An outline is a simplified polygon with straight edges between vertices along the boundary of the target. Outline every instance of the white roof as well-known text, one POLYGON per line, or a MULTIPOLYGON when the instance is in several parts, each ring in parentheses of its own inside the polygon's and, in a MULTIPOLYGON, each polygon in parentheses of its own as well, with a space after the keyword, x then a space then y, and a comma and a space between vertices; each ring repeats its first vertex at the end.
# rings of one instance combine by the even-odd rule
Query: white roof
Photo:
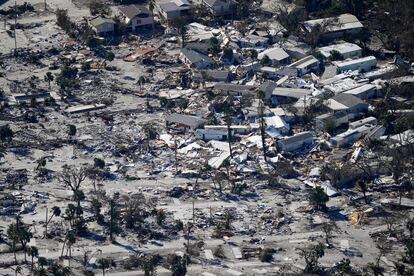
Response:
POLYGON ((266 55, 272 60, 276 60, 280 61, 289 58, 289 56, 283 49, 278 47, 273 47, 275 48, 269 48, 258 54, 258 58, 261 59, 266 55))
POLYGON ((279 129, 280 128, 284 128, 289 129, 289 125, 279 116, 275 115, 277 116, 267 117, 264 118, 266 123, 268 127, 273 126, 279 129))
POLYGON ((294 67, 300 69, 302 69, 314 64, 315 64, 319 62, 313 55, 309 55, 289 65, 289 67, 294 67))
POLYGON ((344 92, 345 93, 355 95, 355 96, 360 94, 363 93, 364 93, 373 89, 376 89, 376 86, 372 84, 366 84, 361 86, 344 92))
POLYGON ((324 56, 327 58, 331 56, 331 51, 336 51, 343 55, 344 54, 350 53, 363 50, 357 45, 352 43, 344 42, 346 43, 343 43, 335 44, 319 48, 319 52, 324 56))
POLYGON ((324 18, 320 19, 305 21, 303 24, 304 26, 307 30, 309 32, 317 25, 322 25, 332 20, 333 24, 329 25, 327 29, 328 32, 342 31, 360 28, 363 28, 363 24, 359 21, 357 17, 351 14, 343 14, 336 17, 324 18))
POLYGON ((342 104, 331 98, 326 101, 326 106, 335 111, 344 110, 348 109, 348 107, 342 104))
POLYGON ((375 62, 376 64, 377 59, 373 56, 369 56, 365 57, 356 59, 351 59, 343 61, 334 61, 333 64, 335 64, 338 68, 343 67, 344 67, 356 64, 360 64, 368 62, 375 62))

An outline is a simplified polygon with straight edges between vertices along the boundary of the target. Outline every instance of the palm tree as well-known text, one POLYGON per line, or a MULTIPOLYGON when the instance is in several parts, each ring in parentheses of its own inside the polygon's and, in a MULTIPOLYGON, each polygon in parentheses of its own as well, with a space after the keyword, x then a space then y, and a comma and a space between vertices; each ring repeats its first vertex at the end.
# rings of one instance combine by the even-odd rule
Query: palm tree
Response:
POLYGON ((103 275, 104 276, 105 276, 105 270, 109 268, 110 264, 109 260, 105 258, 101 258, 97 260, 98 267, 102 269, 103 275))
POLYGON ((14 256, 15 264, 17 264, 16 247, 16 245, 19 241, 18 229, 16 224, 14 223, 12 223, 7 230, 7 236, 10 241, 11 241, 12 245, 12 249, 14 256))
POLYGON ((15 276, 19 275, 18 274, 22 275, 22 267, 21 266, 17 266, 14 270, 13 268, 11 269, 15 272, 15 276))
POLYGON ((140 76, 137 83, 138 84, 140 88, 140 92, 142 92, 142 88, 143 86, 146 82, 146 78, 144 76, 140 76))
POLYGON ((44 239, 47 235, 47 229, 48 225, 54 216, 59 217, 61 214, 61 209, 59 207, 55 206, 53 207, 52 208, 52 213, 49 219, 48 218, 48 209, 46 206, 46 214, 45 229, 45 233, 43 237, 44 239))
POLYGON ((5 147, 1 146, 0 147, 0 160, 5 157, 6 153, 6 151, 5 147))
POLYGON ((45 76, 44 75, 44 80, 48 83, 49 91, 51 88, 51 83, 54 79, 54 77, 52 73, 51 72, 47 72, 45 76))
POLYGON ((31 256, 31 270, 32 274, 34 270, 34 257, 37 257, 39 255, 38 248, 34 246, 30 246, 28 249, 29 256, 31 256))

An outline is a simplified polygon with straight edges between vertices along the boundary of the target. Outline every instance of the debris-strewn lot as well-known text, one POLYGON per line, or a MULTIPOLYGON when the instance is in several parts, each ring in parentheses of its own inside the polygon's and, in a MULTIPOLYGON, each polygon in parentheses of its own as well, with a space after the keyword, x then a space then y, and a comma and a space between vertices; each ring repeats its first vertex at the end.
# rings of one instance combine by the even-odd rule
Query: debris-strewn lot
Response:
POLYGON ((116 1, 83 1, 49 0, 44 2, 28 1, 7 2, 0 5, 0 270, 3 275, 273 275, 414 275, 413 163, 414 149, 414 118, 412 28, 405 22, 414 8, 410 1, 324 1, 298 1, 196 0, 157 0, 122 6, 116 1), (384 25, 384 15, 402 20, 384 25))

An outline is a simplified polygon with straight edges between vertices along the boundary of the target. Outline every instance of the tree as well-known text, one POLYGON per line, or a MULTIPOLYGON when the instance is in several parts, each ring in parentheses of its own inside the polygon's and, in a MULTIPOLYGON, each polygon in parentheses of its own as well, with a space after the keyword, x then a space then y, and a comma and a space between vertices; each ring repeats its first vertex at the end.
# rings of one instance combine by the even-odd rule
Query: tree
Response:
POLYGON ((174 255, 173 255, 170 261, 170 269, 172 273, 172 276, 185 276, 187 272, 187 263, 186 259, 180 256, 174 255))
POLYGON ((324 232, 325 236, 325 242, 328 247, 331 247, 331 243, 332 233, 336 227, 337 226, 332 223, 331 223, 326 222, 322 224, 322 231, 324 232))
POLYGON ((250 52, 250 56, 252 59, 253 60, 257 60, 258 56, 258 53, 256 49, 251 49, 250 52))
POLYGON ((3 144, 8 143, 10 143, 14 135, 14 134, 9 125, 7 124, 5 125, 0 126, 0 139, 3 144))
POLYGON ((99 158, 94 158, 94 167, 99 169, 103 169, 105 166, 105 161, 99 158))
POLYGON ((223 51, 223 58, 224 58, 229 61, 231 61, 233 58, 233 50, 230 48, 224 48, 223 51))
POLYGON ((17 227, 20 243, 23 249, 24 253, 24 258, 26 264, 27 262, 27 245, 30 241, 33 235, 30 231, 28 226, 22 222, 20 221, 18 224, 18 229, 17 227))
POLYGON ((65 246, 67 246, 67 250, 66 257, 69 251, 69 257, 71 257, 71 248, 76 241, 76 236, 74 231, 72 230, 67 232, 65 237, 64 242, 62 248, 61 255, 62 257, 64 252, 65 246))
POLYGON ((15 276, 19 275, 20 273, 21 275, 23 270, 21 266, 17 266, 18 267, 14 268, 11 269, 15 272, 15 276))
POLYGON ((13 223, 8 227, 7 232, 7 238, 11 241, 13 254, 14 254, 14 260, 16 265, 17 265, 16 246, 19 241, 19 239, 18 228, 16 224, 13 223))
POLYGON ((60 69, 60 73, 57 75, 55 80, 58 85, 63 92, 68 93, 70 88, 71 89, 77 86, 78 82, 77 78, 78 74, 78 69, 65 64, 60 69))
POLYGON ((309 246, 309 247, 301 249, 299 249, 299 255, 303 258, 304 258, 306 265, 304 271, 306 273, 317 273, 319 269, 319 265, 318 262, 319 258, 323 257, 324 255, 324 245, 321 243, 317 243, 319 244, 309 246))
POLYGON ((325 210, 326 208, 326 202, 330 201, 328 196, 321 187, 318 186, 316 187, 310 191, 309 196, 309 198, 310 204, 316 208, 316 210, 325 210))
POLYGON ((220 46, 219 41, 216 37, 212 37, 209 42, 210 44, 210 50, 213 55, 216 56, 219 54, 220 50, 220 46))
POLYGON ((264 99, 265 95, 263 91, 259 91, 258 93, 259 103, 258 108, 258 112, 260 120, 260 127, 262 144, 263 156, 265 162, 267 162, 267 150, 265 138, 266 133, 265 130, 264 110, 265 108, 264 103, 264 99))
POLYGON ((170 24, 177 31, 181 38, 182 45, 181 45, 183 49, 185 47, 188 36, 187 31, 188 31, 186 26, 187 22, 187 19, 184 17, 180 16, 173 19, 170 24))
POLYGON ((368 204, 368 199, 366 193, 368 189, 367 190, 367 185, 365 180, 363 179, 361 179, 357 181, 357 185, 359 189, 363 195, 365 203, 368 204))
POLYGON ((162 226, 164 224, 166 217, 165 211, 162 209, 158 209, 156 215, 156 220, 158 225, 162 226))
POLYGON ((110 266, 110 261, 106 258, 101 258, 97 260, 98 268, 102 269, 103 276, 105 276, 105 270, 109 268, 110 266))
POLYGON ((68 127, 68 136, 71 137, 75 136, 77 132, 77 129, 75 125, 69 124, 68 127))
POLYGON ((5 157, 6 153, 6 149, 2 146, 0 146, 0 160, 5 157))
POLYGON ((73 27, 74 23, 72 23, 68 15, 68 10, 58 9, 56 11, 57 25, 63 30, 70 36, 74 35, 73 34, 73 27))
POLYGON ((264 55, 260 61, 260 64, 263 66, 267 66, 271 64, 271 61, 268 55, 264 55))
POLYGON ((230 102, 227 102, 224 108, 225 118, 225 120, 227 128, 227 138, 229 146, 230 158, 233 158, 232 145, 232 132, 231 128, 232 122, 232 117, 233 113, 232 106, 232 102, 230 99, 230 102))
POLYGON ((47 72, 44 77, 44 81, 48 83, 49 91, 51 88, 51 83, 54 79, 54 77, 52 73, 51 72, 47 72))
POLYGON ((380 254, 376 259, 376 261, 375 262, 371 262, 367 264, 366 269, 367 271, 372 273, 372 275, 377 276, 383 275, 383 273, 385 270, 380 264, 382 255, 380 254))
POLYGON ((49 219, 48 218, 48 209, 46 206, 46 212, 45 229, 45 233, 43 237, 43 238, 47 236, 48 228, 48 226, 50 222, 55 216, 58 217, 61 215, 61 210, 58 206, 54 206, 53 208, 52 206, 51 215, 49 219))
POLYGON ((112 12, 109 6, 105 3, 98 0, 92 0, 88 5, 88 7, 92 16, 98 15, 105 16, 110 16, 112 12))
POLYGON ((109 238, 111 242, 115 241, 113 235, 119 231, 119 224, 120 214, 118 204, 119 199, 119 195, 118 194, 114 194, 109 200, 109 208, 108 212, 109 218, 109 238))
POLYGON ((145 276, 154 276, 156 275, 155 272, 154 274, 157 263, 157 258, 153 256, 145 256, 141 258, 141 268, 144 270, 145 276))
POLYGON ((28 249, 28 253, 31 258, 31 272, 35 271, 34 270, 34 258, 39 256, 37 255, 39 255, 38 248, 34 246, 30 246, 28 249))
POLYGON ((104 217, 101 213, 102 204, 100 200, 98 198, 94 197, 91 201, 91 206, 92 212, 94 216, 96 222, 100 225, 102 225, 104 222, 104 217))
POLYGON ((259 258, 261 262, 271 262, 273 258, 273 253, 275 253, 275 250, 271 248, 265 248, 260 251, 259 258))
POLYGON ((247 0, 239 0, 237 6, 237 14, 241 19, 246 18, 248 17, 250 13, 251 3, 253 1, 247 0))
POLYGON ((145 77, 144 76, 140 76, 137 83, 138 84, 140 88, 140 92, 142 92, 142 88, 143 86, 147 81, 145 77))
POLYGON ((85 180, 87 177, 87 169, 85 166, 77 167, 65 165, 64 164, 62 172, 58 175, 59 180, 63 183, 65 187, 70 189, 73 193, 75 195, 78 190, 80 190, 82 184, 85 180))

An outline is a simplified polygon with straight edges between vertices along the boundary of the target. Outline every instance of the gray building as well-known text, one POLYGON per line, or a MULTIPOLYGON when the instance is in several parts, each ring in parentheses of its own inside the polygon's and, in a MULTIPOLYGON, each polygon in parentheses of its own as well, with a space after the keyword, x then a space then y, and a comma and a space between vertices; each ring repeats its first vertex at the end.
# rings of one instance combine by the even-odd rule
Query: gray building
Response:
POLYGON ((300 149, 304 147, 304 146, 308 146, 313 145, 314 141, 314 136, 312 132, 303 132, 296 134, 293 136, 282 139, 277 141, 278 146, 281 151, 288 152, 292 152, 300 149))
POLYGON ((165 119, 167 127, 173 124, 177 125, 178 127, 182 127, 185 129, 196 129, 203 126, 204 125, 206 121, 202 118, 197 116, 181 114, 175 113, 174 113, 167 115, 165 119))

